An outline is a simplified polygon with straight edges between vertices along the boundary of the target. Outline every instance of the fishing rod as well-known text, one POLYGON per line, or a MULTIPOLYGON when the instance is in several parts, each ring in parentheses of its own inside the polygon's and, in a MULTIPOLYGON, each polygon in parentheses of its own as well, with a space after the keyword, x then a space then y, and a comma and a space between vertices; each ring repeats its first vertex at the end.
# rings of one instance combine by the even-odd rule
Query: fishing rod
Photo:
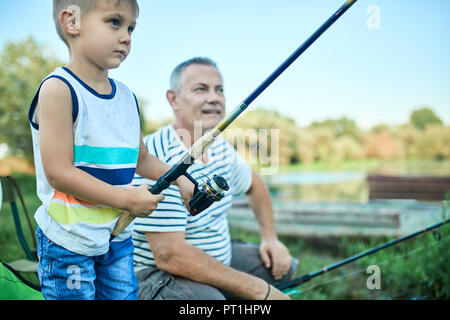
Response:
MULTIPOLYGON (((178 163, 174 165, 171 169, 157 180, 150 190, 151 194, 159 194, 166 189, 176 180, 183 175, 187 177, 195 185, 193 198, 189 201, 189 210, 192 215, 196 215, 208 207, 215 201, 219 201, 223 196, 223 192, 228 190, 228 186, 226 182, 222 177, 216 176, 204 184, 202 189, 199 189, 198 184, 186 171, 209 147, 215 140, 242 112, 246 110, 251 103, 274 81, 305 51, 335 22, 358 0, 348 0, 324 23, 299 47, 271 74, 237 107, 213 129, 200 138, 187 152, 178 163)), ((124 212, 119 218, 111 236, 111 240, 118 235, 136 218, 127 212, 124 212)))
POLYGON ((396 239, 385 243, 373 248, 352 256, 346 259, 340 261, 327 267, 320 269, 311 273, 300 276, 290 281, 283 284, 277 286, 278 289, 286 294, 294 293, 293 292, 289 292, 291 288, 297 287, 302 284, 309 281, 314 278, 335 269, 350 263, 361 258, 369 255, 386 248, 422 234, 434 229, 441 227, 445 224, 450 222, 450 218, 420 230, 396 239))

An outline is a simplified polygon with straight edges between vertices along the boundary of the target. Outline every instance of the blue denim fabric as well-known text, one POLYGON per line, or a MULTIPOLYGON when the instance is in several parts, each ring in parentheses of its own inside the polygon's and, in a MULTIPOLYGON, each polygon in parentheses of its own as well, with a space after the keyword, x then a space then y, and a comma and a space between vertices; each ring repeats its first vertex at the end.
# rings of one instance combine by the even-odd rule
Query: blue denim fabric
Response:
POLYGON ((123 241, 110 243, 109 251, 103 255, 90 257, 77 254, 65 249, 48 239, 38 226, 36 233, 39 263, 38 268, 38 275, 44 297, 49 300, 137 300, 137 282, 134 274, 133 263, 133 253, 134 247, 131 238, 123 241))

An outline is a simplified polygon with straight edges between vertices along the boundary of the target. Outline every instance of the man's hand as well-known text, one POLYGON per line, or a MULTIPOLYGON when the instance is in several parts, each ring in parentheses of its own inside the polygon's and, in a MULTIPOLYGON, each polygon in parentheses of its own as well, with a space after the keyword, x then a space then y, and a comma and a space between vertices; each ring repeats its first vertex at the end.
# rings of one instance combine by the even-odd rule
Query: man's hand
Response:
POLYGON ((175 183, 178 187, 181 195, 183 199, 184 204, 186 207, 189 212, 189 202, 193 195, 194 189, 194 185, 189 179, 184 176, 180 176, 176 181, 175 183))
POLYGON ((283 293, 272 285, 270 285, 270 290, 269 295, 268 295, 266 300, 291 300, 291 298, 287 295, 283 293))
POLYGON ((288 250, 283 243, 276 238, 271 238, 269 239, 262 239, 259 251, 262 260, 264 264, 267 269, 271 268, 272 275, 275 280, 279 280, 287 274, 290 268, 291 264, 291 257, 288 250))

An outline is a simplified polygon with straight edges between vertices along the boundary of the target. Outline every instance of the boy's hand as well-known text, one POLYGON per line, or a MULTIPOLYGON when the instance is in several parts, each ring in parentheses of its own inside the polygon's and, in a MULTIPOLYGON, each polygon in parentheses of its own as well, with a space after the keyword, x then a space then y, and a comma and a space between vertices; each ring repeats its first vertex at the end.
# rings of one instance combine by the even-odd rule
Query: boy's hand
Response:
POLYGON ((164 195, 162 194, 155 195, 150 192, 150 186, 146 185, 142 185, 137 188, 129 190, 130 191, 128 205, 126 209, 130 214, 136 217, 146 217, 152 213, 156 208, 159 202, 164 199, 164 195))
POLYGON ((193 195, 194 189, 194 184, 188 179, 184 176, 180 176, 176 181, 176 185, 178 186, 179 190, 180 193, 183 199, 184 204, 189 212, 189 202, 193 195))

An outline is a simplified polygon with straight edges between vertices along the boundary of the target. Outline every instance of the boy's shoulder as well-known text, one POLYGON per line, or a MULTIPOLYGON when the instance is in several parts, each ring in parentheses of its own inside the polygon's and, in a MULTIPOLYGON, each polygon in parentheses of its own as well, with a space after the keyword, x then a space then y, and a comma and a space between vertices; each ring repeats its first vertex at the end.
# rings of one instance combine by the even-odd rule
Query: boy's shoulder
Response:
POLYGON ((65 99, 71 96, 71 92, 70 89, 65 82, 61 81, 61 78, 51 77, 45 79, 41 85, 39 92, 39 100, 47 97, 53 100, 57 101, 61 99, 65 99))
POLYGON ((68 79, 69 78, 65 76, 63 68, 59 67, 52 72, 44 78, 39 88, 39 100, 42 97, 51 96, 55 98, 66 98, 72 95, 73 88, 68 79))

